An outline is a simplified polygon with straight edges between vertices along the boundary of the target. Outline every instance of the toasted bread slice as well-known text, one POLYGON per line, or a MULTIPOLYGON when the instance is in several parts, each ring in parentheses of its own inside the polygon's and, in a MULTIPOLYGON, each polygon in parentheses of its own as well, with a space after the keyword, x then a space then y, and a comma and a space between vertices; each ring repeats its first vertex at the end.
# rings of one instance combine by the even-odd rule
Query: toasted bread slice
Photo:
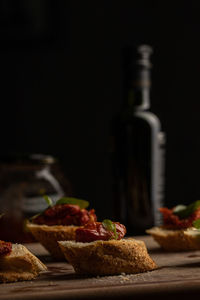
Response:
POLYGON ((200 230, 194 228, 190 228, 185 231, 184 232, 185 237, 190 245, 190 247, 194 250, 200 250, 200 230))
POLYGON ((76 273, 80 274, 97 275, 115 275, 123 273, 131 274, 132 273, 138 273, 153 270, 157 268, 156 264, 150 257, 147 252, 146 246, 143 241, 139 241, 134 239, 124 239, 120 240, 98 241, 87 243, 72 241, 59 241, 60 247, 64 254, 66 258, 73 267, 76 273))
POLYGON ((12 250, 10 254, 8 255, 0 256, 0 282, 11 282, 27 280, 31 280, 35 278, 40 272, 48 270, 47 269, 47 267, 35 256, 24 246, 20 244, 12 244, 12 250))
POLYGON ((27 223, 27 229, 32 233, 36 240, 42 244, 56 260, 63 260, 65 259, 63 254, 59 246, 58 245, 57 241, 70 240, 75 240, 75 232, 78 227, 79 226, 74 226, 72 225, 68 226, 56 225, 52 226, 44 225, 39 225, 31 223, 27 223))
POLYGON ((195 230, 189 229, 178 230, 164 229, 160 227, 154 227, 145 231, 152 236, 164 250, 169 251, 185 251, 196 250, 200 249, 200 233, 198 236, 197 231, 195 235, 195 230))

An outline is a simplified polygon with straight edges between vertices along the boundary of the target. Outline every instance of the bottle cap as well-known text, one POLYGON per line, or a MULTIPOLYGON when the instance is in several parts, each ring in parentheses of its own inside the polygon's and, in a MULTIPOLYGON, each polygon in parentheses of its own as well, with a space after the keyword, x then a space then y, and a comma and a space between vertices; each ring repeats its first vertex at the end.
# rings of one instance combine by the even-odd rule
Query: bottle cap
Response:
POLYGON ((139 47, 138 45, 137 51, 140 57, 139 58, 139 59, 135 62, 139 65, 143 66, 147 68, 151 68, 152 66, 151 62, 150 61, 150 57, 153 52, 153 48, 149 45, 140 45, 139 47))

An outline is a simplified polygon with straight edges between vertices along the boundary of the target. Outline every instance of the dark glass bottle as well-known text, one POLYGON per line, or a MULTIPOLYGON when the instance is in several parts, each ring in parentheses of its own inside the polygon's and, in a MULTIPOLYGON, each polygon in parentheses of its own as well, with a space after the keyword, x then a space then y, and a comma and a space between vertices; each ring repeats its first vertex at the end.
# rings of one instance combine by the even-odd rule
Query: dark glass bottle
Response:
POLYGON ((125 66, 126 73, 124 73, 124 89, 126 101, 124 109, 116 119, 114 123, 114 129, 113 133, 114 139, 113 157, 114 181, 114 191, 115 219, 126 225, 128 235, 135 234, 135 235, 144 234, 146 229, 160 224, 160 215, 158 209, 163 205, 164 187, 164 156, 165 134, 161 130, 160 122, 156 115, 149 111, 150 105, 150 85, 151 87, 150 72, 151 67, 150 58, 153 49, 147 45, 140 45, 135 52, 132 48, 127 50, 125 54, 126 62, 125 66))

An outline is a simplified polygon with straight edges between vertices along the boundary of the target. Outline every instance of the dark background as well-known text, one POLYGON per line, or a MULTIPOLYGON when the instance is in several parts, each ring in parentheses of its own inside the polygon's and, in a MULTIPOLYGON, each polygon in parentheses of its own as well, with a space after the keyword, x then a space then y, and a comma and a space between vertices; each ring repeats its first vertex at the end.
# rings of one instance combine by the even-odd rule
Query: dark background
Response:
POLYGON ((100 218, 112 216, 112 204, 111 176, 109 146, 110 122, 122 106, 122 88, 121 49, 129 43, 148 43, 154 47, 152 80, 153 84, 151 96, 152 110, 161 120, 163 128, 167 135, 166 156, 166 193, 165 203, 169 206, 179 203, 189 203, 200 198, 200 180, 199 176, 200 164, 200 120, 199 116, 200 110, 199 82, 200 76, 200 20, 199 16, 200 6, 198 1, 175 1, 171 4, 167 1, 67 1, 27 0, 21 1, 5 0, 0 2, 0 20, 1 102, 0 135, 1 139, 0 154, 15 152, 47 153, 58 157, 65 173, 72 183, 75 196, 87 199, 96 210, 100 218))

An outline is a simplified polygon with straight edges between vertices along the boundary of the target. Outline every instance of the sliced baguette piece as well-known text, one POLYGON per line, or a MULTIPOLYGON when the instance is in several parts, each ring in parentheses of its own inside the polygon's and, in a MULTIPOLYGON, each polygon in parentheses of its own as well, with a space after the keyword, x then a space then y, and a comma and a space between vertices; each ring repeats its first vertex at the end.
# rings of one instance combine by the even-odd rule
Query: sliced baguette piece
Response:
POLYGON ((131 238, 129 239, 116 240, 102 241, 96 241, 88 243, 85 243, 73 241, 60 241, 58 242, 67 260, 73 267, 76 273, 80 274, 95 275, 117 275, 123 273, 129 274, 138 273, 149 271, 156 269, 157 267, 155 263, 148 254, 146 247, 143 241, 136 240, 131 238))
POLYGON ((78 227, 78 226, 69 225, 71 226, 56 225, 52 226, 44 225, 40 225, 34 224, 30 222, 26 224, 27 228, 33 235, 35 239, 45 247, 47 251, 51 254, 54 259, 59 260, 64 260, 65 258, 59 246, 58 245, 57 241, 70 240, 75 240, 75 232, 78 227))
POLYGON ((165 229, 161 227, 154 227, 145 231, 151 235, 154 239, 161 247, 162 248, 167 251, 187 251, 200 249, 200 237, 197 237, 197 234, 190 234, 191 230, 188 229, 178 230, 165 229))
POLYGON ((0 282, 13 282, 18 281, 31 280, 37 277, 40 272, 48 270, 47 269, 47 267, 35 256, 24 246, 20 244, 12 244, 12 250, 10 254, 2 256, 0 256, 0 282))
POLYGON ((185 237, 190 245, 190 247, 194 250, 200 250, 200 230, 199 230, 195 228, 190 228, 185 231, 184 232, 185 237))

